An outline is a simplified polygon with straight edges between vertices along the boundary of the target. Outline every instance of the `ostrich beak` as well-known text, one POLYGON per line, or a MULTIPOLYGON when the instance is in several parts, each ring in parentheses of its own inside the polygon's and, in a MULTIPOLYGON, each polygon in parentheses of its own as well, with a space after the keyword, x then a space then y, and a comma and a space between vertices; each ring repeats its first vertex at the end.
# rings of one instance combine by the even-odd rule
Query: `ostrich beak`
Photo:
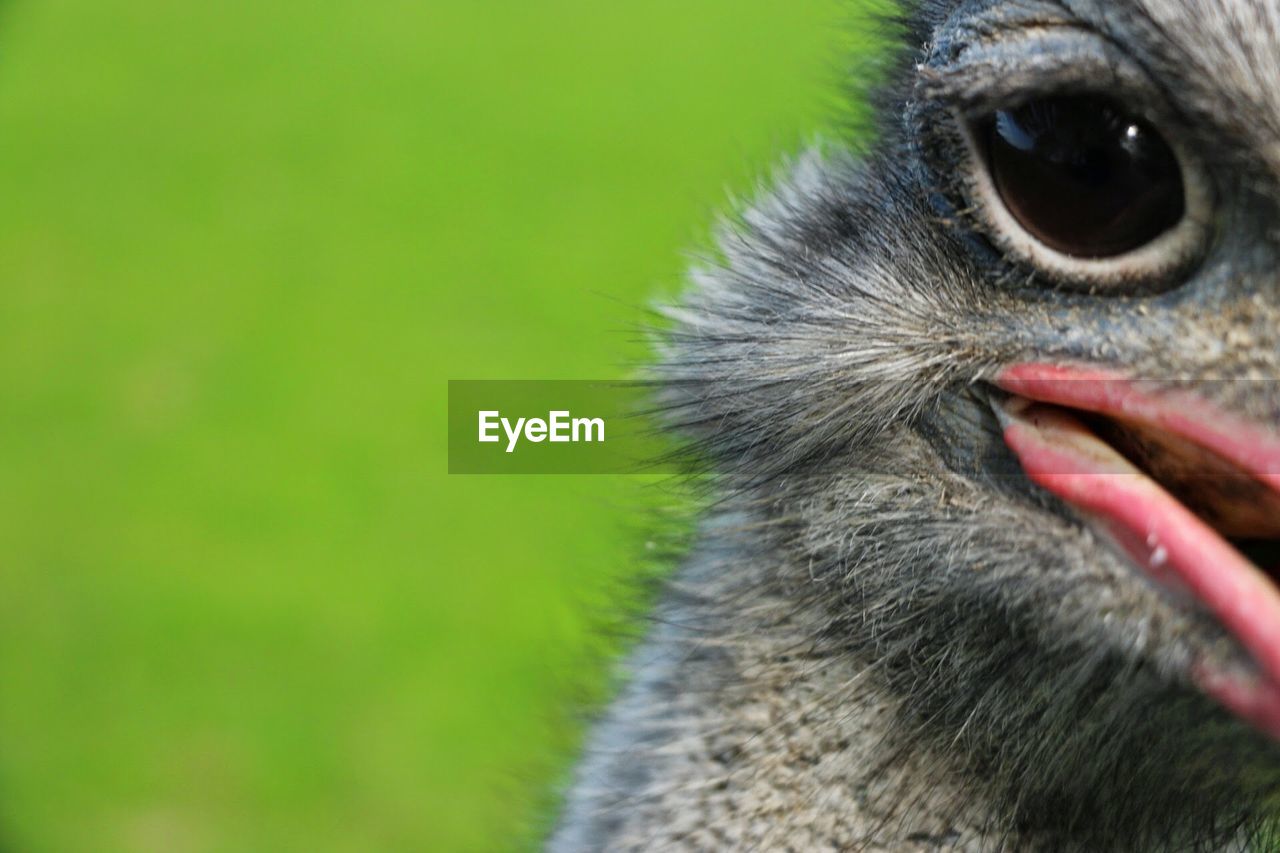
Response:
POLYGON ((1255 564, 1245 553, 1266 553, 1261 561, 1275 561, 1280 534, 1280 434, 1223 411, 1199 397, 1180 391, 1155 390, 1145 383, 1102 371, 1041 364, 1018 364, 999 373, 995 383, 1013 396, 996 405, 1006 443, 1018 458, 1028 478, 1080 512, 1119 545, 1134 564, 1166 588, 1199 603, 1235 637, 1257 665, 1254 672, 1221 671, 1203 662, 1194 663, 1192 677, 1203 691, 1272 737, 1280 740, 1280 587, 1268 572, 1277 566, 1255 564))

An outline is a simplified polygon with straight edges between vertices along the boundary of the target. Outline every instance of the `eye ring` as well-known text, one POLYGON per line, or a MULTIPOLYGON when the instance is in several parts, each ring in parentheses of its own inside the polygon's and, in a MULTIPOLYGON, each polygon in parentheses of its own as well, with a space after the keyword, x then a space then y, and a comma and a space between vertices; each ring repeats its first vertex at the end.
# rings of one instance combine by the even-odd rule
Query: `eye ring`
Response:
MULTIPOLYGON (((1129 126, 1150 134, 1176 166, 1181 184, 1181 215, 1128 246, 1117 244, 1122 250, 1100 252, 1091 257, 1088 252, 1070 253, 1034 232, 1012 209, 993 172, 991 144, 988 134, 1000 111, 959 118, 959 126, 967 149, 966 166, 960 170, 962 187, 978 225, 1000 252, 1027 265, 1053 281, 1077 288, 1102 291, 1144 288, 1167 281, 1190 266, 1204 252, 1211 230, 1213 199, 1209 181, 1202 168, 1179 143, 1176 137, 1160 133, 1155 123, 1136 117, 1129 126)), ((1107 96, 1082 95, 1073 97, 1114 104, 1107 96)), ((1111 108, 1118 115, 1128 114, 1117 104, 1111 108)))

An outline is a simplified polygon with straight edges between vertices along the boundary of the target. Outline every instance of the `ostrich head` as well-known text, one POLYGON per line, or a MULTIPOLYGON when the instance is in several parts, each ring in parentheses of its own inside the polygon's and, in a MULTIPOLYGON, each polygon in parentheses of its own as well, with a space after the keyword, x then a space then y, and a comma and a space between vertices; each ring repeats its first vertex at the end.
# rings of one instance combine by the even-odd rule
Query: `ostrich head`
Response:
POLYGON ((800 157, 772 190, 723 228, 720 257, 694 272, 694 288, 678 307, 661 366, 676 422, 708 453, 728 500, 748 522, 735 534, 778 567, 759 582, 777 586, 770 612, 734 616, 757 633, 787 621, 810 657, 856 656, 894 699, 894 743, 943 756, 1012 831, 1107 845, 1224 842, 1262 826, 1280 787, 1280 459, 1280 4, 1272 0, 935 0, 916 4, 898 26, 904 45, 876 102, 875 141, 859 152, 827 151, 800 157))

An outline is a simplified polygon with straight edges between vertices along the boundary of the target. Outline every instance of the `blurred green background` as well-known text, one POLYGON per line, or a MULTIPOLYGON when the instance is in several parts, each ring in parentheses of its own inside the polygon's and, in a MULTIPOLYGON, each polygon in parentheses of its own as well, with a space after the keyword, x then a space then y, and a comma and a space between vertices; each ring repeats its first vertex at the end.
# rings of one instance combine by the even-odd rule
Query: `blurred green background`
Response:
POLYGON ((647 301, 678 289, 687 249, 699 246, 729 190, 748 192, 779 151, 794 150, 829 119, 845 4, 836 0, 277 2, 166 3, 156 0, 11 0, 0 6, 0 822, 4 850, 516 850, 536 843, 581 733, 577 702, 602 698, 620 582, 641 570, 645 508, 666 499, 653 485, 618 477, 450 477, 445 474, 446 378, 614 378, 645 351, 633 329, 647 301))

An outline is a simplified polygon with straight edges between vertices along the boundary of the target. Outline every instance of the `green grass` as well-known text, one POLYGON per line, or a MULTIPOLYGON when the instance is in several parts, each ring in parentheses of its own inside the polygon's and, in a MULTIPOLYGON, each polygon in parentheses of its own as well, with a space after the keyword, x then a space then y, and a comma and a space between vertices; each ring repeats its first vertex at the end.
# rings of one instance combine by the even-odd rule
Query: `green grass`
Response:
POLYGON ((545 818, 548 786, 565 768, 580 735, 572 701, 602 694, 602 661, 617 643, 596 633, 622 580, 639 570, 644 510, 662 494, 626 477, 448 477, 445 473, 445 379, 615 377, 645 350, 630 330, 647 300, 678 287, 686 249, 699 244, 720 203, 822 124, 835 82, 838 0, 299 2, 166 3, 153 0, 53 0, 0 5, 0 845, 21 851, 477 850, 529 845, 545 818))

